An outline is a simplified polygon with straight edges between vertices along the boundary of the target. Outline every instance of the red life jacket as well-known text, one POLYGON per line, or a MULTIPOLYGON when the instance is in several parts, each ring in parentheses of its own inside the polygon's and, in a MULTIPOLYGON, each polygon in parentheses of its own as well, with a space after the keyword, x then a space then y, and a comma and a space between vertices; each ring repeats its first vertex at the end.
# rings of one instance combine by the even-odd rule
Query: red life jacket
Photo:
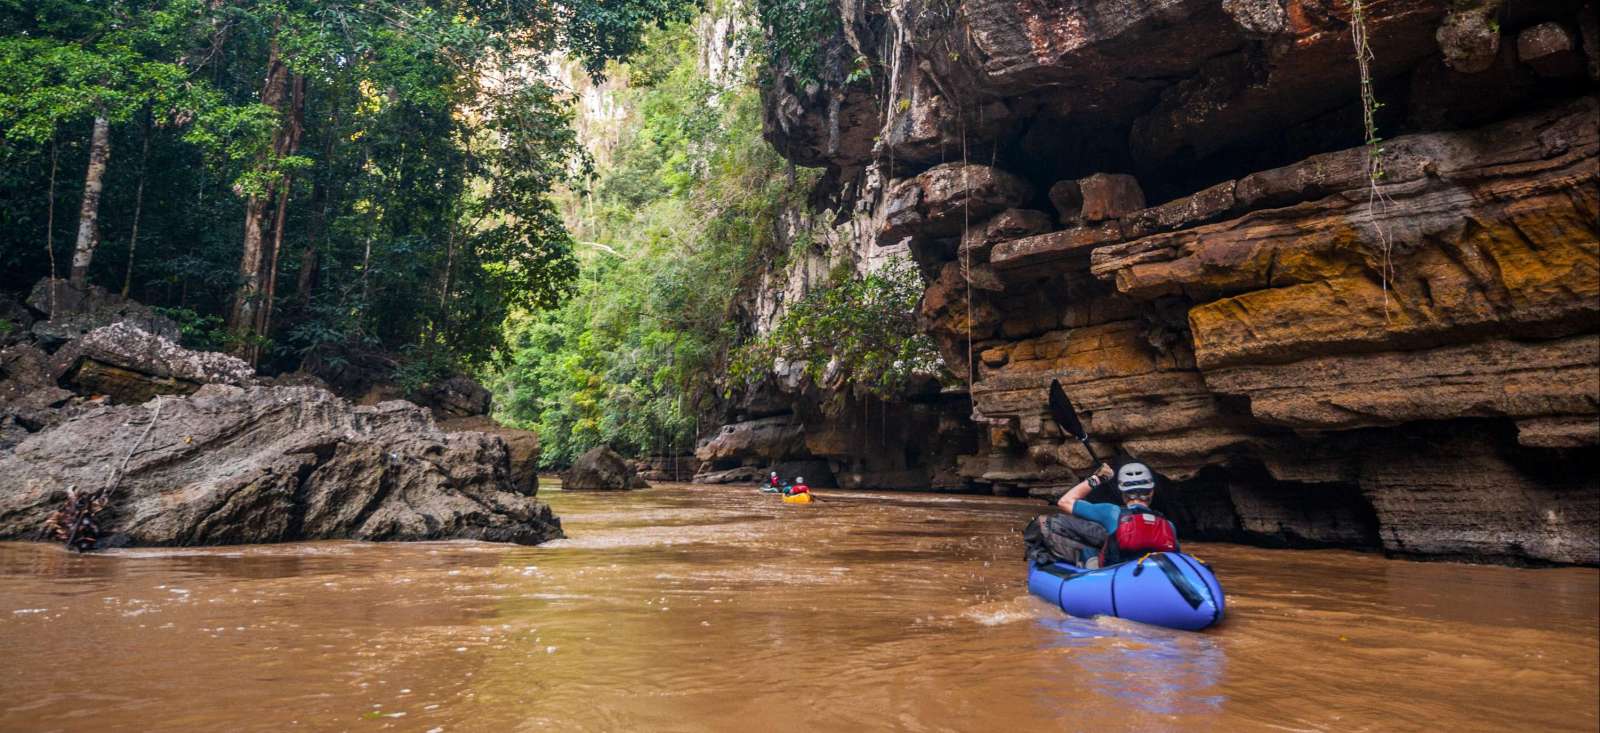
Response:
POLYGON ((769 482, 770 486, 774 487, 778 487, 780 484, 780 479, 776 476, 769 477, 769 482))
POLYGON ((1151 510, 1143 508, 1133 508, 1123 513, 1119 520, 1117 529, 1108 540, 1100 555, 1102 566, 1132 558, 1136 556, 1154 552, 1173 552, 1178 550, 1175 526, 1161 515, 1151 510))
POLYGON ((793 485, 790 491, 791 494, 809 493, 809 486, 804 484, 793 485))

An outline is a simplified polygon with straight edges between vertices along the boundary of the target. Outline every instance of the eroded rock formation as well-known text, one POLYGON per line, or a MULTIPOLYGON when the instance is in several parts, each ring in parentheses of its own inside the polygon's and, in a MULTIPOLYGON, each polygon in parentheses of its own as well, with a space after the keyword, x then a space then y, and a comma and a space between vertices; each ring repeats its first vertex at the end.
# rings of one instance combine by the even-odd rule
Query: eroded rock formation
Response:
POLYGON ((1382 144, 1374 162, 1364 137, 1348 4, 1305 0, 1175 0, 1149 3, 970 0, 944 3, 838 3, 843 23, 824 59, 866 57, 871 78, 834 67, 806 88, 781 82, 768 91, 768 139, 799 164, 827 166, 839 236, 868 261, 899 250, 916 259, 927 283, 920 316, 954 373, 970 377, 974 445, 959 462, 961 479, 1007 491, 1059 492, 1090 466, 1045 415, 1044 390, 1052 378, 1064 382, 1098 442, 1153 462, 1173 485, 1162 499, 1194 534, 1273 543, 1378 547, 1399 554, 1600 565, 1600 181, 1594 2, 1405 0, 1366 5, 1382 144))
POLYGON ((101 407, 28 438, 0 460, 0 474, 8 478, 0 497, 0 539, 33 539, 72 486, 82 491, 108 491, 108 508, 98 523, 110 544, 155 545, 237 544, 317 539, 411 540, 465 538, 533 544, 561 536, 560 524, 546 505, 513 490, 505 442, 479 432, 440 432, 427 412, 405 401, 358 408, 326 391, 310 388, 206 385, 190 396, 161 396, 143 404, 101 407))
POLYGON ((602 445, 590 449, 576 459, 568 470, 562 474, 562 489, 567 490, 623 490, 649 488, 649 483, 637 475, 634 468, 620 455, 608 447, 602 445))
POLYGON ((320 378, 302 373, 261 380, 249 364, 227 355, 186 349, 175 342, 176 326, 140 305, 94 289, 82 294, 60 282, 53 298, 43 282, 30 301, 36 310, 1 301, 0 409, 0 538, 35 539, 72 489, 106 507, 96 521, 101 539, 112 544, 159 545, 222 544, 339 538, 382 540, 468 538, 533 544, 561 535, 559 520, 536 500, 538 440, 532 433, 500 427, 480 414, 488 408, 487 392, 471 380, 449 379, 429 391, 431 411, 401 400, 359 407, 326 391, 320 378), (432 414, 465 415, 437 425, 432 414), (34 316, 53 307, 53 319, 34 316))

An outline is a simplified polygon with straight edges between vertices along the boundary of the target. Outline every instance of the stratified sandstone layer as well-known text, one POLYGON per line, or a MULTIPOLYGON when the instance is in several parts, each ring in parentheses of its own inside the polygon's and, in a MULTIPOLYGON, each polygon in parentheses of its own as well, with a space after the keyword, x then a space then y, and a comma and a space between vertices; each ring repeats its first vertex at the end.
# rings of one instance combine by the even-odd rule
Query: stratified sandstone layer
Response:
POLYGON ((768 91, 768 138, 799 164, 828 166, 843 236, 868 258, 903 250, 925 275, 921 320, 957 376, 971 374, 972 419, 980 444, 959 461, 961 478, 1002 491, 1058 492, 1089 468, 1089 458, 1046 417, 1043 394, 1051 379, 1062 380, 1104 453, 1117 449, 1153 463, 1171 484, 1159 499, 1193 534, 1274 543, 1379 547, 1398 554, 1519 562, 1600 563, 1600 106, 1595 96, 1594 2, 1401 0, 1367 6, 1381 144, 1366 147, 1347 4, 1300 0, 1164 0, 1160 2, 969 0, 838 4, 843 24, 824 59, 851 59, 804 86, 786 80, 768 91), (872 62, 872 80, 849 74, 857 54, 872 62))

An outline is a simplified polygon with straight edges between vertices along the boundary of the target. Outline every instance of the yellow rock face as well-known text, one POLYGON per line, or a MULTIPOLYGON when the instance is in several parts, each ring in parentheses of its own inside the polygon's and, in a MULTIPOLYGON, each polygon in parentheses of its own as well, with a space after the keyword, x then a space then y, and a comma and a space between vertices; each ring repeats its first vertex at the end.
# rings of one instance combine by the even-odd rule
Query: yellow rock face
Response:
MULTIPOLYGON (((1457 229, 1431 237, 1413 254, 1394 253, 1387 290, 1380 274, 1371 270, 1243 293, 1194 307, 1189 318, 1198 363, 1204 369, 1256 361, 1286 361, 1338 350, 1421 347, 1474 338, 1488 330, 1516 327, 1524 334, 1555 336, 1581 329, 1600 313, 1600 254, 1595 221, 1595 187, 1589 186, 1521 201, 1500 211, 1477 211, 1457 229)), ((1343 266, 1339 259, 1321 260, 1313 253, 1298 249, 1290 259, 1298 280, 1319 269, 1337 273, 1343 266)))

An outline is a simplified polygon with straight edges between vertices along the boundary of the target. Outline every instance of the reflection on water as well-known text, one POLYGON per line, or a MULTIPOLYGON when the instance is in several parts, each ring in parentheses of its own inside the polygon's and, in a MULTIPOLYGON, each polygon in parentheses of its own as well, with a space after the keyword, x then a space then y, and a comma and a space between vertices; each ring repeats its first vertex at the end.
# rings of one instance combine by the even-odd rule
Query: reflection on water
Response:
POLYGON ((1044 646, 1076 650, 1073 660, 1083 679, 1096 680, 1097 686, 1132 715, 1152 714, 1177 715, 1205 718, 1220 710, 1224 698, 1217 691, 1226 659, 1214 641, 1206 635, 1174 633, 1158 628, 1106 619, 1087 620, 1061 616, 1046 616, 1037 623, 1053 632, 1044 646), (1103 676, 1105 670, 1117 670, 1116 675, 1108 678, 1103 676))
POLYGON ((1109 619, 1071 619, 1025 593, 1019 531, 1038 503, 980 497, 826 492, 815 506, 789 506, 745 488, 668 486, 627 494, 547 492, 572 538, 533 548, 462 542, 399 544, 326 543, 206 549, 141 549, 78 557, 46 545, 0 544, 0 647, 16 673, 0 685, 0 730, 538 730, 994 730, 1194 730, 1595 729, 1600 669, 1600 574, 1593 569, 1531 570, 1404 562, 1348 552, 1271 551, 1221 545, 1190 547, 1213 564, 1229 593, 1229 619, 1208 633, 1176 632, 1109 619))

